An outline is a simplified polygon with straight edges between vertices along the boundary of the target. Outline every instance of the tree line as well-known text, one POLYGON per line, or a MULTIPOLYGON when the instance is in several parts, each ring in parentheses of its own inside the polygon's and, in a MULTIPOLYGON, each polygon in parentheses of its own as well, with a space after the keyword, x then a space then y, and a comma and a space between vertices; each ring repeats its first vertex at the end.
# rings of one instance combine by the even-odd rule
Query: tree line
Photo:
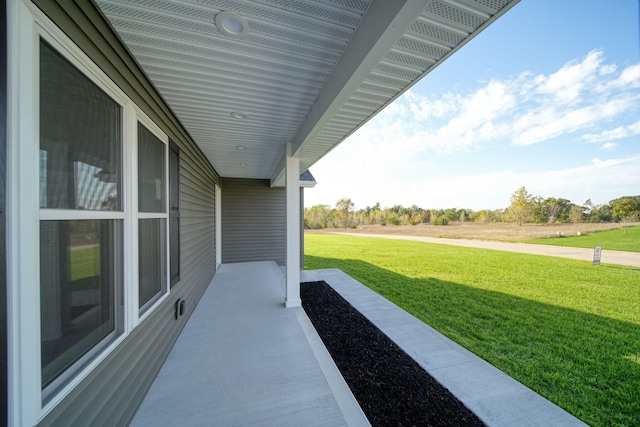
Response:
POLYGON ((361 225, 416 225, 422 223, 437 225, 446 225, 450 222, 507 222, 521 225, 527 223, 541 224, 568 223, 581 223, 632 222, 640 220, 640 196, 626 196, 614 199, 603 205, 593 204, 589 198, 582 206, 563 198, 545 198, 531 195, 524 186, 517 189, 511 196, 509 207, 502 209, 474 211, 470 209, 425 209, 415 205, 408 207, 397 205, 387 208, 381 208, 379 203, 359 210, 354 210, 354 203, 348 198, 339 199, 334 207, 327 205, 317 205, 304 209, 304 228, 309 229, 336 228, 352 228, 361 225))

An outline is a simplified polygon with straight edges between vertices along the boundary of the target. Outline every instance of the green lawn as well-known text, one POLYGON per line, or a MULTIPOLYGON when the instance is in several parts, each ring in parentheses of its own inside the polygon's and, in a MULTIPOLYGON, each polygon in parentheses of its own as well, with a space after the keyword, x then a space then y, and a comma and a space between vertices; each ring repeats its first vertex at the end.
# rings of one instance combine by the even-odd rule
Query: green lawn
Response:
POLYGON ((640 268, 603 265, 595 267, 588 262, 487 250, 405 241, 330 235, 308 234, 305 238, 305 269, 339 268, 523 383, 593 426, 640 426, 640 268))
POLYGON ((100 249, 98 245, 78 249, 70 250, 71 280, 71 287, 73 291, 80 291, 99 288, 100 264, 100 249))
POLYGON ((624 251, 640 252, 640 227, 636 226, 634 227, 628 227, 626 235, 624 228, 589 233, 581 236, 575 236, 559 238, 552 238, 540 239, 525 241, 529 243, 586 248, 592 248, 596 246, 600 246, 604 249, 624 251))

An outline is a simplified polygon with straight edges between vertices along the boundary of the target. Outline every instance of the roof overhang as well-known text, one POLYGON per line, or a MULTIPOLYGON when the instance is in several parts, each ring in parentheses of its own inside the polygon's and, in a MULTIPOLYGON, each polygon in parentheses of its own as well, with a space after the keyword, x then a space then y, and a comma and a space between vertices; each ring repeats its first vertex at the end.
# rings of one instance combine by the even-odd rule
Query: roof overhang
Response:
POLYGON ((513 6, 518 0, 266 0, 211 0, 196 2, 188 0, 95 0, 105 16, 182 124, 222 177, 270 179, 273 186, 284 185, 286 145, 291 142, 294 156, 300 158, 300 171, 306 170, 371 118, 513 6), (236 30, 217 27, 222 19, 235 14, 245 26, 236 30))
POLYGON ((317 183, 315 179, 309 170, 307 170, 300 175, 300 187, 309 188, 314 188, 317 183))

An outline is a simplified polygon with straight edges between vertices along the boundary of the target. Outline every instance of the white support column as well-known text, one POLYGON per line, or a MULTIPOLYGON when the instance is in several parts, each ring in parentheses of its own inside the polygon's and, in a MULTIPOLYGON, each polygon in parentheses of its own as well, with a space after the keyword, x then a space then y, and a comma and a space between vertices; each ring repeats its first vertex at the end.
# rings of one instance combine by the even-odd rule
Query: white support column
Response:
POLYGON ((285 307, 301 307, 300 290, 300 213, 299 158, 292 156, 292 145, 287 143, 286 164, 286 272, 285 307))
POLYGON ((215 185, 214 201, 215 209, 215 247, 216 255, 215 253, 216 271, 220 267, 221 263, 222 247, 222 214, 221 216, 222 199, 221 201, 222 195, 221 188, 217 185, 215 185))

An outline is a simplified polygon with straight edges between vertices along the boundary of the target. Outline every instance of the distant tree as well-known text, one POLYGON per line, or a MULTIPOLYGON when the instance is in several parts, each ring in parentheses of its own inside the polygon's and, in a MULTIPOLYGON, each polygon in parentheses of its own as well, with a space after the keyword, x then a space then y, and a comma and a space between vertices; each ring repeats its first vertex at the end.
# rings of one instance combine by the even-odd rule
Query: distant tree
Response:
POLYGON ((623 221, 624 223, 625 234, 627 234, 627 226, 628 222, 636 221, 638 218, 640 210, 639 204, 634 197, 622 197, 624 198, 617 199, 613 205, 612 212, 615 218, 620 221, 623 221))
POLYGON ((459 209, 456 214, 459 216, 459 221, 462 222, 470 221, 472 216, 472 211, 465 209, 459 209))
POLYGON ((609 205, 612 207, 616 205, 617 203, 627 199, 630 199, 636 203, 639 207, 640 209, 640 195, 636 195, 638 196, 623 196, 619 198, 609 201, 609 205))
POLYGON ((401 213, 404 208, 400 205, 394 205, 385 209, 390 213, 392 212, 397 214, 401 213))
POLYGON ((590 223, 597 222, 599 221, 594 221, 592 217, 594 212, 594 210, 598 207, 594 204, 590 198, 585 201, 583 205, 584 221, 590 223))
POLYGON ((377 224, 386 225, 386 219, 385 221, 386 216, 385 211, 384 211, 380 209, 374 209, 369 212, 368 221, 369 224, 377 224))
POLYGON ((523 185, 511 195, 511 204, 507 210, 510 221, 518 223, 518 225, 522 225, 524 223, 530 222, 532 218, 534 210, 533 201, 533 196, 529 193, 523 185))
POLYGON ((568 221, 571 208, 573 205, 569 200, 561 198, 547 198, 542 201, 540 206, 541 208, 541 213, 548 224, 552 224, 556 222, 562 223, 568 221))
POLYGON ((544 213, 543 206, 544 198, 541 196, 531 196, 531 216, 528 222, 537 223, 547 223, 547 218, 544 213))
POLYGON ((342 198, 336 202, 335 209, 335 215, 336 225, 343 228, 347 228, 351 225, 352 221, 352 215, 351 215, 354 204, 350 198, 342 198))
POLYGON ((401 223, 401 218, 399 214, 394 211, 389 211, 386 216, 386 224, 395 225, 400 225, 401 223))
POLYGON ((573 205, 570 210, 569 215, 569 221, 572 223, 582 223, 584 219, 583 206, 573 205))
MULTIPOLYGON (((450 222, 458 221, 460 218, 459 210, 455 208, 448 208, 450 209, 445 209, 442 214, 443 217, 446 218, 448 224, 450 222)), ((442 225, 446 225, 446 224, 442 224, 442 225)))
POLYGON ((469 221, 476 222, 487 223, 504 222, 504 212, 500 209, 492 210, 484 209, 479 211, 472 211, 469 215, 469 221))
POLYGON ((586 200, 584 206, 586 213, 587 221, 590 223, 601 223, 614 221, 611 210, 611 206, 608 204, 600 205, 596 205, 592 203, 591 199, 586 200))
POLYGON ((369 220, 369 216, 366 210, 367 209, 361 209, 353 213, 355 224, 351 224, 353 225, 370 224, 369 220))
POLYGON ((434 225, 448 225, 449 222, 446 216, 441 215, 437 216, 432 215, 431 218, 431 223, 434 225))
POLYGON ((118 199, 116 195, 108 195, 106 199, 102 201, 101 206, 102 210, 117 210, 118 208, 118 199))
POLYGON ((316 205, 309 208, 305 208, 304 213, 304 224, 305 228, 312 229, 320 229, 329 227, 331 225, 332 217, 332 212, 331 208, 327 205, 316 205))
POLYGON ((472 220, 475 222, 487 223, 491 222, 491 211, 489 210, 484 209, 474 213, 472 220))
POLYGON ((409 220, 409 223, 412 225, 416 225, 423 222, 423 215, 421 210, 419 211, 414 211, 411 216, 409 220))
POLYGON ((587 212, 586 213, 587 215, 590 214, 591 210, 592 210, 597 206, 593 204, 590 198, 584 202, 583 206, 587 212))
POLYGON ((376 213, 380 211, 379 203, 376 203, 373 207, 368 206, 364 209, 359 211, 358 212, 359 223, 370 224, 376 224, 376 213))

